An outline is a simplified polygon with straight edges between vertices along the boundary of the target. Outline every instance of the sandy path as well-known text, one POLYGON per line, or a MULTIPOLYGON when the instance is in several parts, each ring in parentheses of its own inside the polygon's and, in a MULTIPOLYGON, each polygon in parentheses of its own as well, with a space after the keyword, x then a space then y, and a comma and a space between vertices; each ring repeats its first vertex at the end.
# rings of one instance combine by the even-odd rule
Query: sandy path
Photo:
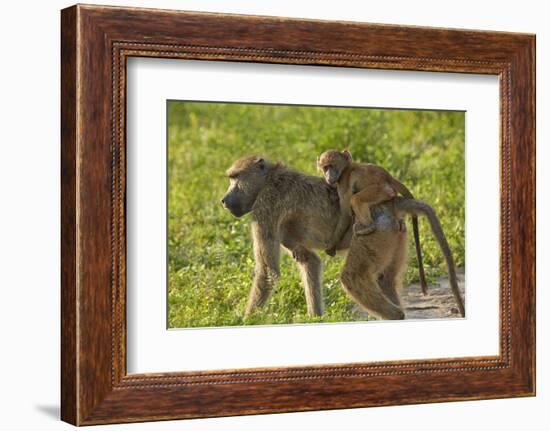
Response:
MULTIPOLYGON (((401 293, 401 299, 402 305, 405 311, 406 319, 427 319, 450 318, 461 317, 458 310, 454 297, 450 288, 449 282, 447 277, 440 277, 435 283, 428 286, 428 293, 425 297, 421 292, 420 285, 416 283, 404 288, 401 293)), ((463 267, 457 270, 457 279, 461 293, 464 299, 465 285, 465 276, 463 267)), ((357 312, 363 316, 368 314, 357 306, 357 312)))

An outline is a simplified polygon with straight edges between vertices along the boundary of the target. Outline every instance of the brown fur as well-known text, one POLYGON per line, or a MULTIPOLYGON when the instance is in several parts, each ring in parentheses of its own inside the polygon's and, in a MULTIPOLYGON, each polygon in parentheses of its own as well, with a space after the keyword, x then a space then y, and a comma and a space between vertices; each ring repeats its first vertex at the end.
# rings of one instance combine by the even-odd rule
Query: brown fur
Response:
MULTIPOLYGON (((386 202, 395 197, 399 193, 408 198, 415 199, 407 187, 381 167, 373 164, 359 163, 353 162, 350 151, 329 150, 321 154, 317 161, 318 168, 323 174, 328 185, 336 185, 340 201, 341 215, 334 233, 330 247, 325 251, 330 255, 334 255, 335 246, 348 229, 354 215, 355 221, 353 228, 355 234, 361 235, 371 234, 376 228, 371 215, 371 207, 381 203, 386 202)), ((412 217, 415 242, 419 267, 420 282, 423 293, 427 293, 427 284, 424 271, 422 255, 418 230, 418 221, 416 215, 412 217)))
MULTIPOLYGON (((227 172, 230 179, 230 186, 221 203, 233 214, 238 217, 250 212, 255 263, 254 279, 246 310, 246 316, 267 301, 280 274, 279 265, 281 245, 295 259, 301 274, 309 315, 322 315, 323 309, 321 274, 322 270, 320 259, 313 250, 326 248, 330 241, 340 215, 340 210, 337 192, 320 178, 305 175, 285 167, 279 163, 271 163, 257 156, 249 156, 236 161, 227 172)), ((346 276, 353 280, 345 286, 346 291, 364 308, 374 315, 383 318, 401 318, 398 292, 406 262, 406 232, 399 229, 398 214, 424 213, 425 208, 415 201, 406 199, 406 205, 396 198, 392 202, 379 206, 374 212, 375 234, 351 239, 351 229, 346 233, 337 248, 343 251, 351 246, 348 258, 350 262, 359 257, 364 247, 369 247, 371 257, 368 261, 376 277, 367 278, 363 273, 355 274, 347 271, 346 276), (377 234, 379 239, 378 247, 375 240, 377 234)))

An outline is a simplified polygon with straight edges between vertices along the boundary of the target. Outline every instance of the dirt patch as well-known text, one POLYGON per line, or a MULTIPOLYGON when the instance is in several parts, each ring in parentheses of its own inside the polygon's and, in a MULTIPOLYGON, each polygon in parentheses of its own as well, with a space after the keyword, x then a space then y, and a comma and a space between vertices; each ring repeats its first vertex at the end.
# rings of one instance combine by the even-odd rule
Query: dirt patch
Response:
MULTIPOLYGON (((413 284, 404 289, 401 293, 401 300, 405 311, 406 319, 425 319, 440 318, 461 317, 451 290, 448 278, 441 276, 434 285, 429 285, 427 295, 422 294, 419 284, 413 284)), ((460 291, 464 299, 465 287, 465 276, 464 269, 457 269, 457 279, 460 291)))
MULTIPOLYGON (((455 318, 461 317, 451 290, 448 277, 440 277, 435 283, 428 286, 428 292, 426 296, 422 294, 419 284, 415 283, 403 289, 401 293, 401 302, 405 313, 406 319, 426 319, 455 318)), ((464 299, 465 287, 465 273, 463 267, 457 270, 457 279, 460 291, 464 299)), ((363 316, 367 316, 366 312, 357 306, 357 312, 363 316)))

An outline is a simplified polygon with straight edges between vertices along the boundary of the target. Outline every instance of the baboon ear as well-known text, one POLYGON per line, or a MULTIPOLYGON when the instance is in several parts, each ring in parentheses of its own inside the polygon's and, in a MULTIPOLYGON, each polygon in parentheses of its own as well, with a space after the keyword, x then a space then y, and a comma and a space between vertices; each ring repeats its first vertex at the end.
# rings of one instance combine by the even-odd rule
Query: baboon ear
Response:
POLYGON ((265 162, 263 158, 259 158, 256 162, 256 163, 260 168, 260 169, 264 170, 265 168, 265 162))
POLYGON ((350 151, 346 149, 341 152, 341 153, 344 157, 345 159, 350 161, 352 160, 352 156, 350 152, 348 152, 350 151))

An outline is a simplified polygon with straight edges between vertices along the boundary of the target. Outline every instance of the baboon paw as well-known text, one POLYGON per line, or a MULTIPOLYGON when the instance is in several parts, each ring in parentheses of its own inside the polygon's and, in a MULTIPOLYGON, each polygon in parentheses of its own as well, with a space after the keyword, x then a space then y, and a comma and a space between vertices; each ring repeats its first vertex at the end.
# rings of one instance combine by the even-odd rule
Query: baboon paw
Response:
POLYGON ((356 235, 367 235, 372 233, 376 230, 376 226, 373 224, 371 224, 367 226, 363 224, 359 223, 355 223, 353 227, 353 230, 356 235))
POLYGON ((326 249, 325 252, 328 255, 332 257, 334 257, 336 255, 336 251, 335 247, 331 247, 333 248, 326 249))

